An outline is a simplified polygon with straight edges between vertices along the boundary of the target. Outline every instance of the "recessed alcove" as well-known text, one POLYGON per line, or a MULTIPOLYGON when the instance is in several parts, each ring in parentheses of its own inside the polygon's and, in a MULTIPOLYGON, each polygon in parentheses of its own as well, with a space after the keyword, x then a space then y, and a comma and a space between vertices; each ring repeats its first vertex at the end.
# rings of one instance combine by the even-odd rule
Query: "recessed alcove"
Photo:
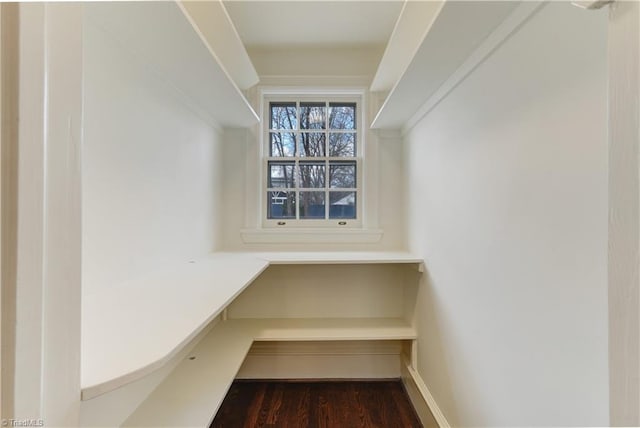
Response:
POLYGON ((286 25, 272 25, 244 2, 179 2, 20 4, 19 71, 20 138, 17 174, 17 296, 9 310, 16 339, 15 406, 40 412, 51 425, 118 426, 207 425, 234 377, 401 377, 415 405, 432 412, 439 425, 608 425, 609 403, 621 397, 609 383, 609 368, 620 371, 608 356, 607 257, 607 13, 583 10, 562 2, 352 2, 339 13, 342 2, 297 2, 284 12, 265 1, 260 5, 283 22, 297 16, 323 18, 318 34, 312 31, 313 19, 295 21, 306 26, 296 45, 249 38, 239 23, 274 27, 269 36, 287 37, 286 25), (312 94, 357 92, 363 101, 362 228, 268 228, 262 220, 264 93, 312 94), (310 44, 312 38, 346 29, 338 45, 310 44), (355 26, 326 27, 331 17, 355 19, 355 26), (360 34, 381 39, 355 40, 360 34), (323 13, 304 15, 315 7, 323 13))

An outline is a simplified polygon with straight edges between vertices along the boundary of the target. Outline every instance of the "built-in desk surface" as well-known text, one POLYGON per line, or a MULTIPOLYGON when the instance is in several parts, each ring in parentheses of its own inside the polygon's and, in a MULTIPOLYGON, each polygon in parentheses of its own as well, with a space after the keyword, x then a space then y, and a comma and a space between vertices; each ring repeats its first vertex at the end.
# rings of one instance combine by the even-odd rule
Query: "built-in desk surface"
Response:
POLYGON ((214 253, 205 258, 167 267, 152 274, 83 295, 82 308, 82 354, 81 377, 82 399, 89 399, 141 378, 163 365, 179 352, 218 315, 262 272, 271 264, 323 264, 422 263, 421 259, 405 252, 304 252, 280 253, 214 253))

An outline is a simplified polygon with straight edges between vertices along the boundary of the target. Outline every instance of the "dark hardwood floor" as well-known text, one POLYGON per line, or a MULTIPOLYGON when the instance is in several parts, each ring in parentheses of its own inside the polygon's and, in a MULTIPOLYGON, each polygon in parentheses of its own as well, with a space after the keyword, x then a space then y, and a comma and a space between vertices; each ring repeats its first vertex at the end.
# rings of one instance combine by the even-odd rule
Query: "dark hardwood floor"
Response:
POLYGON ((301 428, 310 427, 353 428, 360 427, 399 428, 422 427, 403 387, 400 381, 335 381, 317 382, 295 381, 236 381, 232 385, 210 427, 217 428, 251 428, 256 427, 301 428))

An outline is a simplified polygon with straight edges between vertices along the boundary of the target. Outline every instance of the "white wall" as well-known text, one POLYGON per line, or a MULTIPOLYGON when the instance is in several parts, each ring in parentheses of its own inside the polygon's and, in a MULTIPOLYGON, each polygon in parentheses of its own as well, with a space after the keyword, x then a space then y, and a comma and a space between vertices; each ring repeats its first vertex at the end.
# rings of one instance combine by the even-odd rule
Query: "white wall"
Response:
MULTIPOLYGON (((323 250, 388 250, 404 248, 406 244, 404 224, 404 195, 401 189, 403 170, 402 150, 398 147, 397 138, 380 138, 372 132, 367 132, 364 147, 364 203, 367 214, 365 228, 384 230, 382 238, 377 243, 316 243, 288 244, 278 243, 256 244, 243 242, 240 231, 244 229, 254 229, 261 223, 259 207, 256 202, 261 188, 260 125, 248 130, 229 130, 225 133, 224 160, 224 182, 223 247, 228 250, 240 251, 263 250, 298 250, 302 251, 323 250)), ((368 88, 383 51, 382 47, 373 46, 353 47, 291 47, 286 48, 255 48, 248 51, 261 80, 260 85, 267 88, 324 88, 328 91, 368 88)), ((366 124, 370 122, 378 106, 369 94, 365 93, 366 124)), ((256 87, 249 94, 249 99, 259 112, 260 100, 258 91, 256 87)))
POLYGON ((384 231, 380 241, 373 243, 314 243, 308 242, 300 244, 269 243, 263 244, 243 243, 240 231, 246 228, 255 228, 260 221, 259 208, 257 203, 261 170, 259 154, 259 139, 254 132, 243 130, 226 130, 224 151, 224 178, 223 193, 224 207, 222 236, 224 249, 235 251, 296 251, 381 250, 397 250, 405 248, 404 197, 402 182, 404 160, 401 149, 396 138, 378 138, 370 132, 364 160, 365 176, 365 206, 368 207, 369 228, 378 228, 384 231))
POLYGON ((333 318, 370 317, 403 317, 405 312, 404 305, 404 282, 399 278, 406 267, 391 265, 273 265, 261 274, 229 307, 228 314, 230 318, 333 318))
POLYGON ((85 30, 84 60, 85 74, 83 173, 83 288, 85 293, 99 287, 105 287, 154 271, 168 263, 177 263, 205 255, 216 248, 218 240, 221 174, 221 134, 199 117, 181 95, 145 62, 142 54, 131 52, 88 20, 85 30))
POLYGON ((369 46, 339 47, 335 46, 300 47, 292 46, 278 48, 249 48, 248 53, 262 81, 268 76, 288 76, 292 77, 303 76, 364 76, 372 78, 383 52, 383 47, 373 45, 369 46))
POLYGON ((254 342, 236 376, 239 379, 363 379, 387 379, 400 377, 402 341, 327 341, 315 342, 311 341, 295 342, 254 342))
POLYGON ((408 173, 409 248, 425 257, 427 270, 417 298, 416 320, 419 330, 418 370, 452 426, 539 426, 608 425, 607 292, 607 138, 606 45, 607 11, 583 11, 563 2, 547 4, 411 130, 405 139, 408 173))

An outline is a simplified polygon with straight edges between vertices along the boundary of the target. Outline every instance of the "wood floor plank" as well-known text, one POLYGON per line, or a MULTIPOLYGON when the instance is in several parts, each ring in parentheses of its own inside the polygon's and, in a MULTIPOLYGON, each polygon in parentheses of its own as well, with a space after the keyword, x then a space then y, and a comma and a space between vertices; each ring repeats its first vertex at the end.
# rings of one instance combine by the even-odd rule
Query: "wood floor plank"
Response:
POLYGON ((400 381, 329 381, 325 382, 289 381, 243 381, 234 382, 223 402, 210 428, 254 428, 258 427, 299 428, 405 428, 422 427, 403 387, 400 381))

